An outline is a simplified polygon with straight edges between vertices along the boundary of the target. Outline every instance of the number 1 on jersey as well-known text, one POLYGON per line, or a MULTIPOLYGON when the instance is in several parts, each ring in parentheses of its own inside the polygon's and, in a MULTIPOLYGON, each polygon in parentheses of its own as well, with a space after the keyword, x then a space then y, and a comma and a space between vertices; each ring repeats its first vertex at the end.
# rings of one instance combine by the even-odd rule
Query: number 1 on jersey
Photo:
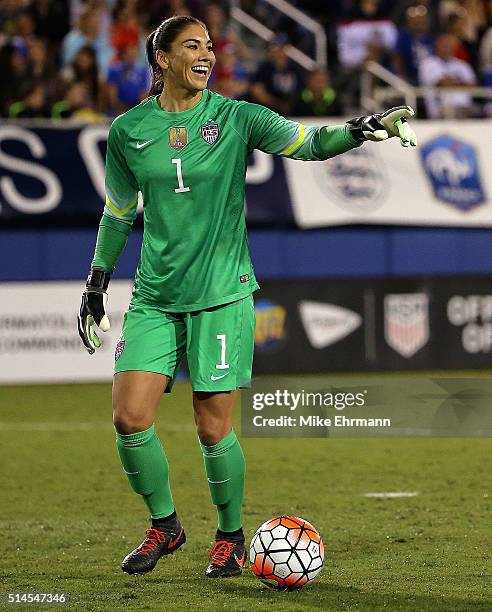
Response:
POLYGON ((188 187, 184 187, 183 179, 182 174, 182 170, 181 159, 179 158, 174 158, 176 159, 172 159, 172 163, 177 165, 176 166, 178 182, 179 187, 174 189, 176 193, 190 192, 190 188, 188 187))

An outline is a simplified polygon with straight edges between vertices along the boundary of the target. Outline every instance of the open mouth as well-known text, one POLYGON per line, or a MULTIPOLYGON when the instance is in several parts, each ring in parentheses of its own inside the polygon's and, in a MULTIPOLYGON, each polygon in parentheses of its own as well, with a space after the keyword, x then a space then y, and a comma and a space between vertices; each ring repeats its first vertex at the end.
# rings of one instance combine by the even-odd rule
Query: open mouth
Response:
POLYGON ((191 70, 195 76, 204 80, 208 77, 209 72, 209 68, 206 66, 202 65, 199 65, 191 67, 191 70))

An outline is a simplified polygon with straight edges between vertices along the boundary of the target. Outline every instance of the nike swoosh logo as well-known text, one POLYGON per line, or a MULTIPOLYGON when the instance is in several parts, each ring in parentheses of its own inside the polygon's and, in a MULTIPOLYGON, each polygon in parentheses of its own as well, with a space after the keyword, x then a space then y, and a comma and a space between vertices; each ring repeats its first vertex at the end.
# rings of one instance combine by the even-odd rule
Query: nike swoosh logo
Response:
POLYGON ((235 553, 234 555, 235 559, 239 566, 242 567, 243 567, 244 564, 246 559, 246 553, 243 553, 243 556, 240 558, 239 559, 235 553))
POLYGON ((153 139, 148 141, 147 141, 143 143, 139 143, 139 141, 136 145, 136 148, 139 149, 140 149, 155 141, 155 139, 153 139))
POLYGON ((139 474, 139 471, 133 472, 129 472, 124 469, 124 472, 129 475, 139 474))
POLYGON ((183 530, 182 528, 180 532, 173 541, 171 539, 168 545, 168 550, 174 547, 178 542, 183 532, 183 530))
POLYGON ((229 372, 226 373, 220 376, 211 375, 211 380, 214 381, 221 379, 226 376, 229 372))
POLYGON ((228 482, 228 481, 232 479, 229 478, 227 479, 218 481, 214 481, 209 479, 207 479, 209 483, 216 484, 228 482))

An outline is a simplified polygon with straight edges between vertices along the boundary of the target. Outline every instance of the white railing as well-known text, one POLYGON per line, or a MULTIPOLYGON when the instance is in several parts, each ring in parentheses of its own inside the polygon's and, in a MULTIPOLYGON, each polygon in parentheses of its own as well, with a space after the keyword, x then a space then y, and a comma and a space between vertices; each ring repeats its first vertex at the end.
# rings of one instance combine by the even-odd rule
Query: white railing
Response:
POLYGON ((396 75, 375 61, 370 61, 366 63, 361 76, 361 107, 366 111, 371 113, 379 111, 381 102, 385 99, 385 94, 389 97, 390 91, 394 98, 396 92, 401 95, 407 104, 415 108, 417 100, 413 86, 409 83, 396 75), (374 78, 382 81, 387 85, 384 87, 374 86, 374 78))
MULTIPOLYGON (((371 113, 381 111, 388 101, 393 100, 397 97, 401 97, 405 103, 416 109, 418 99, 434 96, 442 96, 449 93, 465 93, 472 97, 492 99, 492 87, 466 86, 432 87, 414 86, 391 72, 376 62, 370 60, 365 66, 361 78, 361 94, 360 103, 363 110, 371 113), (385 85, 374 84, 375 78, 381 80, 385 85)), ((443 104, 443 117, 451 119, 456 117, 455 109, 451 106, 443 104)))
MULTIPOLYGON (((303 52, 291 45, 288 45, 286 51, 288 56, 297 63, 307 70, 313 70, 317 67, 326 67, 327 56, 326 53, 326 36, 323 27, 316 21, 308 16, 285 0, 263 0, 285 15, 298 23, 313 34, 315 42, 315 58, 313 59, 303 52)), ((276 33, 267 27, 257 19, 244 11, 241 7, 241 0, 230 0, 230 18, 255 34, 264 41, 268 42, 274 37, 276 33)))

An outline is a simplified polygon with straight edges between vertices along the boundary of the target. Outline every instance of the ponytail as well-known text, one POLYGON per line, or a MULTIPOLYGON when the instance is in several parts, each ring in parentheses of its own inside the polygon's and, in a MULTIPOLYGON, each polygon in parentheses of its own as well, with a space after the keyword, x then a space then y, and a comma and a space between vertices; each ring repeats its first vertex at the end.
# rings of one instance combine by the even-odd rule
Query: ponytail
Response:
POLYGON ((157 37, 158 30, 154 31, 148 35, 146 42, 146 52, 147 58, 152 74, 152 83, 147 96, 153 96, 162 93, 164 84, 163 79, 163 72, 156 59, 155 41, 157 37))

